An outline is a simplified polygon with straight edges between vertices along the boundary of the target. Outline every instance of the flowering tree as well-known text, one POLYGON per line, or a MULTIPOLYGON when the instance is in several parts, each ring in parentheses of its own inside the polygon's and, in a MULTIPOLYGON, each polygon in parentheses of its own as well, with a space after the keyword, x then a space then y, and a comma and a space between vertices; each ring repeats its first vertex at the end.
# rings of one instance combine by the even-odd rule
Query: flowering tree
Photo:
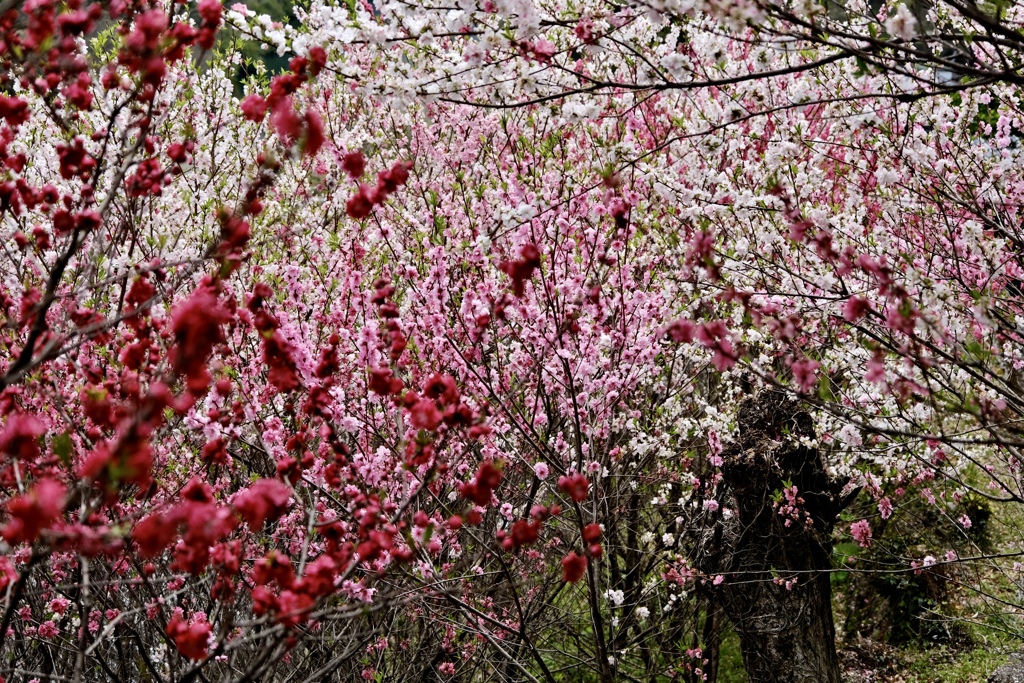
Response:
MULTIPOLYGON (((0 401, 4 499, 0 673, 13 679, 305 680, 338 677, 557 680, 568 671, 602 680, 714 679, 714 649, 722 610, 740 634, 751 680, 838 680, 828 586, 835 519, 862 486, 877 511, 843 528, 866 547, 903 500, 919 494, 969 528, 956 508, 965 492, 1019 503, 1016 418, 1017 102, 1013 85, 962 84, 960 99, 902 100, 910 90, 886 75, 864 75, 839 47, 786 52, 716 30, 744 7, 688 16, 570 7, 542 11, 529 2, 446 9, 312 5, 300 30, 206 0, 194 10, 145 5, 28 3, 3 13, 3 199, 5 329, 0 401), (252 78, 241 102, 231 98, 234 53, 214 49, 222 25, 292 56, 287 73, 252 78), (802 409, 773 391, 742 401, 767 386, 801 397, 802 409)), ((932 555, 900 559, 908 572, 938 563, 932 555)))
MULTIPOLYGON (((620 172, 653 179, 658 197, 680 200, 692 225, 685 266, 703 275, 698 286, 718 296, 669 329, 670 338, 710 348, 719 371, 740 362, 764 381, 787 388, 826 412, 817 415, 832 472, 870 490, 878 505, 876 528, 884 527, 896 498, 914 489, 933 504, 950 494, 955 511, 967 492, 1009 502, 1018 501, 1015 458, 1014 416, 1004 413, 1015 356, 1005 322, 1014 318, 1012 299, 997 294, 1015 288, 1016 181, 1006 175, 1016 152, 1012 135, 1018 110, 1012 78, 980 48, 969 73, 942 74, 946 57, 927 62, 932 48, 910 47, 915 22, 897 6, 859 26, 869 34, 871 23, 886 25, 872 64, 880 67, 901 50, 913 50, 936 71, 898 65, 873 76, 834 40, 818 51, 813 40, 784 52, 761 32, 740 43, 715 35, 720 16, 683 17, 672 7, 650 19, 629 7, 611 16, 600 8, 537 8, 528 4, 498 4, 454 11, 382 6, 388 21, 334 14, 311 15, 313 35, 350 44, 363 40, 383 46, 357 68, 343 51, 335 68, 365 91, 407 101, 411 95, 497 108, 560 101, 563 116, 598 120, 607 115, 597 94, 619 91, 630 102, 644 101, 653 92, 687 92, 634 125, 655 130, 671 121, 672 132, 642 150, 618 147, 605 175, 620 172), (921 94, 976 90, 988 89, 914 104, 921 94), (1001 329, 989 346, 980 343, 988 324, 1001 329), (963 262, 985 266, 964 280, 963 262), (1006 310, 989 320, 994 296, 1006 310), (974 380, 986 376, 980 395, 974 380)), ((769 478, 758 514, 787 511, 807 501, 788 484, 785 467, 769 478), (771 498, 784 487, 788 492, 785 504, 771 498)), ((943 512, 970 547, 971 517, 965 512, 943 512)), ((870 545, 872 524, 862 518, 849 527, 861 545, 870 545)), ((977 17, 945 13, 963 36, 977 17)), ((908 572, 936 564, 934 556, 906 558, 908 572)), ((789 675, 769 662, 757 668, 764 677, 789 675)), ((762 641, 756 629, 749 640, 753 657, 762 641)), ((823 667, 813 666, 807 679, 821 680, 823 667)), ((946 562, 960 562, 956 550, 945 549, 946 562)), ((760 566, 760 573, 778 573, 780 567, 760 566)), ((808 568, 795 564, 793 578, 808 568)), ((779 591, 792 588, 783 577, 779 591)))

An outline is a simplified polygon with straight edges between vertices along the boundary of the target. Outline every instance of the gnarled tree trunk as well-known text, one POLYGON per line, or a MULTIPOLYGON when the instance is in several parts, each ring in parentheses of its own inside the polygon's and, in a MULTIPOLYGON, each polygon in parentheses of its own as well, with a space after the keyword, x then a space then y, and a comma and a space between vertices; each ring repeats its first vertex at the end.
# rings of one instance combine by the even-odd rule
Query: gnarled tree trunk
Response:
POLYGON ((696 565, 705 573, 723 576, 715 597, 738 632, 749 683, 840 683, 830 592, 831 532, 843 503, 838 495, 842 485, 828 477, 818 450, 799 443, 801 438, 814 438, 812 418, 793 401, 780 392, 766 391, 742 403, 738 412, 739 431, 738 440, 724 449, 718 523, 697 552, 696 565), (784 508, 791 503, 783 490, 795 485, 799 502, 792 511, 784 508))

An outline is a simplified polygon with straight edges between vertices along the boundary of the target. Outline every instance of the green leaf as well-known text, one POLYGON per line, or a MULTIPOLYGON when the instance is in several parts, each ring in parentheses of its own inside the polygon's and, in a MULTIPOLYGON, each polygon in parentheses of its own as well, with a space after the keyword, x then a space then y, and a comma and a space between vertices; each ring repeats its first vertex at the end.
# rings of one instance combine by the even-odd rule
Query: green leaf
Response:
POLYGON ((71 453, 73 445, 69 432, 64 432, 51 439, 51 449, 63 465, 70 466, 71 462, 71 453))

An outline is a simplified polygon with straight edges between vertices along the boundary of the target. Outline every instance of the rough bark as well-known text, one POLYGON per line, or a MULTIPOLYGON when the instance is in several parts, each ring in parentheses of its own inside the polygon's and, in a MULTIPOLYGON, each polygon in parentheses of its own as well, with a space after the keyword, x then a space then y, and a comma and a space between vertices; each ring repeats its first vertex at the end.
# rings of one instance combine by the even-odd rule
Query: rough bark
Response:
POLYGON ((738 439, 723 450, 722 487, 718 493, 722 507, 713 530, 697 553, 697 565, 703 572, 724 576, 715 596, 739 636, 749 683, 840 683, 840 673, 836 651, 829 576, 832 550, 831 531, 843 503, 839 495, 842 484, 829 478, 819 452, 799 440, 815 437, 811 416, 782 393, 766 391, 742 403, 738 412, 738 439), (795 485, 802 500, 800 521, 779 515, 780 494, 788 485, 795 485), (785 581, 796 581, 787 588, 785 581))

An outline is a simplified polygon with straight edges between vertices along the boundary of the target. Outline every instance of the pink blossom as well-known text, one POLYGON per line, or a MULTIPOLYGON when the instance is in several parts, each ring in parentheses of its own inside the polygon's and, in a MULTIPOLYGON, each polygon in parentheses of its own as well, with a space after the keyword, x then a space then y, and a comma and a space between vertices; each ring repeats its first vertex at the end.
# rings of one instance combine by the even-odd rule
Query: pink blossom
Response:
POLYGON ((872 540, 872 530, 867 520, 860 520, 851 524, 850 529, 851 534, 861 547, 869 547, 872 540))
POLYGON ((814 387, 817 382, 817 372, 821 365, 818 361, 807 359, 792 363, 791 368, 795 382, 801 393, 809 393, 814 387))
POLYGON ((39 625, 37 632, 40 637, 45 638, 53 638, 59 635, 59 630, 52 620, 48 620, 39 625))

